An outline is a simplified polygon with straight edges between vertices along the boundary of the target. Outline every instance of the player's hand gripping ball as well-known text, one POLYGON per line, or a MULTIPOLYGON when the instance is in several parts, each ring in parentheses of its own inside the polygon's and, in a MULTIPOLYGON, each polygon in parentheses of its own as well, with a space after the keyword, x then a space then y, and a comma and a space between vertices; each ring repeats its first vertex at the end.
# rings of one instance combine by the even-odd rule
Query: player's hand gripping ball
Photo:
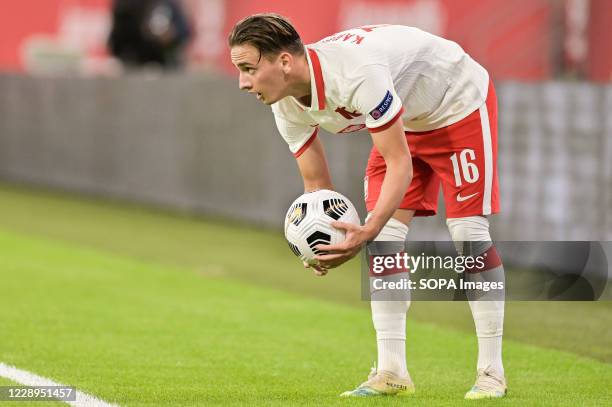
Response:
POLYGON ((345 231, 332 227, 331 222, 338 221, 360 225, 359 216, 354 206, 348 198, 337 192, 329 190, 319 190, 312 192, 306 193, 296 199, 291 205, 285 218, 285 236, 292 251, 297 256, 306 264, 311 266, 321 273, 325 274, 326 270, 319 269, 315 256, 326 252, 317 249, 317 245, 333 245, 343 242, 345 238, 345 231))

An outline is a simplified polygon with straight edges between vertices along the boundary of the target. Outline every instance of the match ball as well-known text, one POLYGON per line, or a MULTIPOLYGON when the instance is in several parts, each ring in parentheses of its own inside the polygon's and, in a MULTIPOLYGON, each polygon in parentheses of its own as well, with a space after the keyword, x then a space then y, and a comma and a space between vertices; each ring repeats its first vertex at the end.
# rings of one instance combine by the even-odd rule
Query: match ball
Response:
POLYGON ((316 264, 315 255, 326 253, 314 247, 320 244, 337 244, 345 241, 345 231, 332 227, 331 222, 338 221, 360 225, 359 216, 354 206, 349 199, 337 192, 329 190, 319 190, 312 192, 306 193, 297 198, 291 205, 286 215, 284 227, 285 236, 293 253, 303 261, 312 264, 316 264))

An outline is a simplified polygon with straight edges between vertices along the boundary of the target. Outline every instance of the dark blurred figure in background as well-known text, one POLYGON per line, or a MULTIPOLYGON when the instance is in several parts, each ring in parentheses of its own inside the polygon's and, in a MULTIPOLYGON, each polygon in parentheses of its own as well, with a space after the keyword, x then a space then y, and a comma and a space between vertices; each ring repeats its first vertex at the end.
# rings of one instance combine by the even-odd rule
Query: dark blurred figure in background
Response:
POLYGON ((112 15, 112 27, 109 39, 109 51, 116 57, 128 68, 138 68, 146 65, 157 64, 165 69, 176 69, 183 66, 183 50, 191 37, 192 32, 179 0, 113 0, 112 15))

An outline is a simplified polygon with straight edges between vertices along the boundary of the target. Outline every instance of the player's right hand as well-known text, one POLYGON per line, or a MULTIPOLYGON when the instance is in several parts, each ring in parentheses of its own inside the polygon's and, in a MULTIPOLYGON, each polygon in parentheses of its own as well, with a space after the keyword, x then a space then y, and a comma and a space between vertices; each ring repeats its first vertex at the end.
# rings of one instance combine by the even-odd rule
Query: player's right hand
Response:
POLYGON ((328 273, 328 269, 324 268, 317 264, 310 265, 309 263, 305 262, 303 262, 304 267, 307 268, 312 268, 316 276, 324 276, 328 273))

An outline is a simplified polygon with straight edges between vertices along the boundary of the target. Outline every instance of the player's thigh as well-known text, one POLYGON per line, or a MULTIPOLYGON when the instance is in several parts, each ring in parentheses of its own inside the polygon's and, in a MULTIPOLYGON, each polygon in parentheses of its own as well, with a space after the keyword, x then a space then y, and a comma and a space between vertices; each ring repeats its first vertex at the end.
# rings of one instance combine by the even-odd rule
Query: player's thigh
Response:
POLYGON ((405 209, 397 209, 392 216, 395 219, 405 224, 405 225, 409 226, 414 216, 416 211, 415 210, 405 209))
POLYGON ((457 124, 449 127, 437 140, 432 140, 432 147, 425 159, 441 179, 445 201, 447 217, 452 218, 493 214, 499 212, 499 198, 497 174, 497 130, 496 109, 490 114, 487 103, 478 110, 457 124))
MULTIPOLYGON (((435 214, 437 207, 437 196, 439 189, 439 180, 431 167, 426 163, 414 155, 413 147, 411 148, 413 169, 413 177, 410 185, 405 193, 398 210, 394 213, 394 217, 407 225, 414 216, 423 216, 435 214)), ((366 205, 368 212, 373 211, 379 197, 386 172, 386 164, 383 158, 377 150, 373 148, 370 154, 364 180, 364 192, 366 205)))

